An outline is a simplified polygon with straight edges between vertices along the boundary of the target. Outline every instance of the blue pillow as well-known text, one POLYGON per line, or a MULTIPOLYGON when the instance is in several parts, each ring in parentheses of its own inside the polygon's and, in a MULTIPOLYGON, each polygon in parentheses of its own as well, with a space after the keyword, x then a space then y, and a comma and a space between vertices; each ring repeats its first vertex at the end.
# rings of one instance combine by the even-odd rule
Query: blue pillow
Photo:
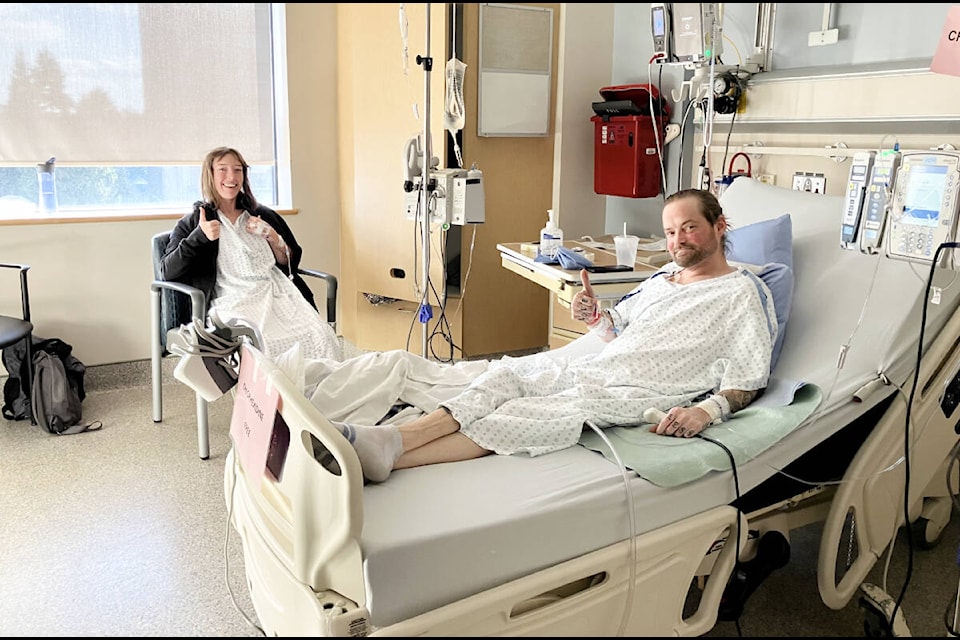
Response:
POLYGON ((757 276, 766 284, 771 293, 778 325, 778 333, 772 348, 770 370, 773 370, 777 362, 781 351, 787 323, 792 305, 792 297, 794 285, 794 278, 792 269, 783 263, 770 263, 760 266, 730 261, 730 265, 743 267, 757 276))
POLYGON ((753 223, 740 228, 730 228, 727 232, 730 248, 727 254, 727 260, 760 266, 772 263, 781 263, 793 269, 792 234, 792 223, 790 214, 786 213, 774 219, 753 223))
POLYGON ((762 279, 770 290, 772 295, 779 328, 771 355, 771 372, 775 366, 779 358, 791 309, 794 284, 792 242, 792 222, 789 214, 784 214, 777 218, 755 223, 736 229, 730 229, 727 234, 731 246, 726 257, 732 262, 755 266, 752 271, 762 279))

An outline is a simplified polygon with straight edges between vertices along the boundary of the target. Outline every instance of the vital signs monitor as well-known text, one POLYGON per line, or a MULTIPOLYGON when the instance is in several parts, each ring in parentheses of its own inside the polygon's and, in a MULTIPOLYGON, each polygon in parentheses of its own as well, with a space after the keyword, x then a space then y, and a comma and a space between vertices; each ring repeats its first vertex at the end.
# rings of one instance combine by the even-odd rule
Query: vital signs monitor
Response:
MULTIPOLYGON (((887 228, 886 257, 930 263, 941 243, 954 241, 956 237, 958 206, 958 186, 960 182, 960 152, 951 151, 905 152, 901 156, 900 166, 896 176, 887 228)), ((950 265, 954 263, 951 252, 946 256, 951 256, 950 265)))

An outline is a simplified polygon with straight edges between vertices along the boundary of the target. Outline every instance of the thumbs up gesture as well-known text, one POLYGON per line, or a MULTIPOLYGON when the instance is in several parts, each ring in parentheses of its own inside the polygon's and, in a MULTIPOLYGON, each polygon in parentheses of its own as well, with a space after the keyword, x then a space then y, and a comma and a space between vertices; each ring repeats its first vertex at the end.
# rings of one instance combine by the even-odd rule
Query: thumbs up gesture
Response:
POLYGON ((212 241, 217 240, 220 234, 220 220, 214 215, 211 217, 205 204, 199 204, 200 210, 199 226, 207 238, 212 241))
POLYGON ((599 314, 599 305, 589 280, 589 276, 587 271, 584 269, 580 272, 583 288, 575 294, 571 302, 571 315, 574 320, 582 321, 588 324, 594 324, 599 314))

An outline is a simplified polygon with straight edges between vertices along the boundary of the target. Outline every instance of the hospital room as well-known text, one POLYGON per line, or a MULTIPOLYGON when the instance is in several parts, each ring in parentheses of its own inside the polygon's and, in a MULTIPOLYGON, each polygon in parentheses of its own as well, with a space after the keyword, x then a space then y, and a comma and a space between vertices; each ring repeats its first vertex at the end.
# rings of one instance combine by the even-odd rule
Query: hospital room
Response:
POLYGON ((707 636, 960 636, 960 473, 960 229, 960 5, 827 3, 246 3, 0 4, 0 346, 2 350, 0 636, 707 636))

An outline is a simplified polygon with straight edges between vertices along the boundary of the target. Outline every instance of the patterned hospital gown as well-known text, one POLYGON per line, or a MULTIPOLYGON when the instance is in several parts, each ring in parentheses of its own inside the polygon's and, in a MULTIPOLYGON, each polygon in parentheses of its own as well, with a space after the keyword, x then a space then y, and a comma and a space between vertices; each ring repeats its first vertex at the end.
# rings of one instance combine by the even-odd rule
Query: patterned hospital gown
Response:
POLYGON ((336 334, 304 297, 296 286, 276 265, 274 255, 265 238, 246 232, 246 223, 250 216, 244 211, 233 224, 222 215, 217 264, 217 276, 215 294, 210 309, 224 319, 241 318, 258 328, 264 340, 261 350, 269 357, 275 360, 299 344, 302 356, 307 359, 323 358, 341 360, 341 350, 336 334))
POLYGON ((665 411, 708 393, 728 389, 754 390, 767 386, 772 346, 778 327, 770 292, 758 277, 741 268, 728 275, 684 285, 676 284, 666 277, 651 277, 616 305, 613 315, 620 334, 597 353, 564 360, 542 353, 493 361, 467 390, 443 404, 461 425, 461 432, 482 447, 502 455, 525 453, 534 456, 566 448, 578 442, 586 419, 601 427, 642 423, 642 413, 651 406, 665 411))

